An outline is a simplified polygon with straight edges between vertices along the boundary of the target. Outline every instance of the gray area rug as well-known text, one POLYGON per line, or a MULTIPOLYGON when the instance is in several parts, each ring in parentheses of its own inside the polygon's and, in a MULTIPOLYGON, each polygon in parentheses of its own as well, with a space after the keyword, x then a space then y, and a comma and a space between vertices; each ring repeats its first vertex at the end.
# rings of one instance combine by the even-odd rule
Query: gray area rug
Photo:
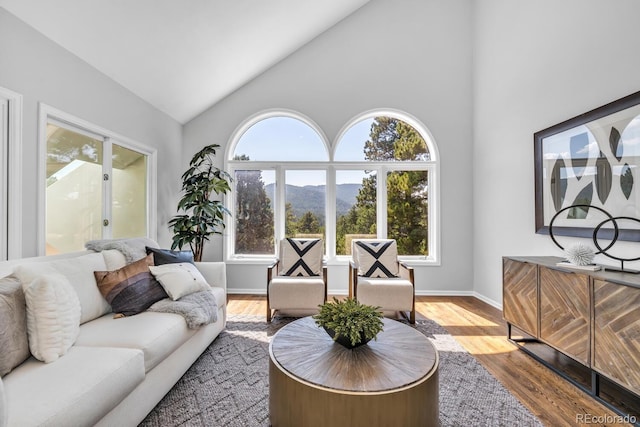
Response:
MULTIPOLYGON (((267 324, 262 316, 229 316, 226 329, 216 339, 140 425, 165 427, 178 426, 236 426, 240 427, 269 426, 268 409, 269 380, 268 375, 268 352, 269 340, 277 330, 292 320, 276 318, 272 324, 267 324)), ((414 327, 432 340, 440 355, 439 379, 440 383, 440 422, 442 426, 542 426, 540 422, 441 326, 430 320, 418 320, 414 327)))

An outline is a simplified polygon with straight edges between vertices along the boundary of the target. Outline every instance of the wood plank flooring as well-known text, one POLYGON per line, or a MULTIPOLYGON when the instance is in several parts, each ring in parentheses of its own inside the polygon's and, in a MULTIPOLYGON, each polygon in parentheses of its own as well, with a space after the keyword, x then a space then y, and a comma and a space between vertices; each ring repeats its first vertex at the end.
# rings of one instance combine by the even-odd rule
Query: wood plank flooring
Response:
MULTIPOLYGON (((527 355, 506 339, 506 327, 501 311, 473 297, 416 297, 417 319, 431 318, 447 329, 449 333, 515 396, 547 426, 555 427, 584 425, 597 426, 619 426, 624 424, 606 423, 590 423, 578 422, 588 417, 614 420, 617 415, 583 392, 527 355)), ((233 314, 248 314, 265 316, 266 308, 265 296, 241 295, 228 295, 228 313, 233 314)))

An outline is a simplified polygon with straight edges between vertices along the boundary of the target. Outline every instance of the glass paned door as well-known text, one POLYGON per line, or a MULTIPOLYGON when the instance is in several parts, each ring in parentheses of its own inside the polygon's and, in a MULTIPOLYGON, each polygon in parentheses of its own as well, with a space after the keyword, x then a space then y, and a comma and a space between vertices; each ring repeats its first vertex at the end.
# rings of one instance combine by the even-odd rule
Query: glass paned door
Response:
POLYGON ((46 130, 47 134, 46 147, 46 255, 83 250, 85 241, 102 238, 103 216, 103 141, 85 134, 48 122, 46 130))
POLYGON ((112 184, 111 188, 112 196, 111 212, 112 220, 112 238, 141 237, 147 235, 147 156, 136 151, 126 148, 114 143, 112 147, 112 184))

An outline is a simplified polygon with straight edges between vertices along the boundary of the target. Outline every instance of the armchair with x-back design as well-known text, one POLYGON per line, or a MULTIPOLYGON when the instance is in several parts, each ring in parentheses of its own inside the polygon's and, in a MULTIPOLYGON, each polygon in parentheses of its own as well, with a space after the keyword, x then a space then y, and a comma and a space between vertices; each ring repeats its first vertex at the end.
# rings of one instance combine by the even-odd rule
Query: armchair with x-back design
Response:
POLYGON ((323 264, 323 239, 297 239, 287 238, 280 241, 278 259, 267 269, 267 311, 266 315, 268 323, 278 313, 296 317, 304 316, 317 313, 319 310, 318 306, 327 300, 327 268, 323 264))
POLYGON ((394 316, 398 311, 412 323, 415 323, 415 284, 413 268, 406 265, 398 260, 397 245, 395 239, 364 239, 352 241, 352 259, 349 265, 349 295, 364 304, 376 306, 380 306, 386 316, 394 316))

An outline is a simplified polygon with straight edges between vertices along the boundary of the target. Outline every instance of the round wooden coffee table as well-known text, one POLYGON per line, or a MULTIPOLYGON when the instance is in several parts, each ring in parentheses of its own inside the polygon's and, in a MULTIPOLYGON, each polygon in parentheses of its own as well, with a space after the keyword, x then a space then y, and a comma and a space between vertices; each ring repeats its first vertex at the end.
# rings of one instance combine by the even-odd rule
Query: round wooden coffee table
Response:
POLYGON ((325 331, 317 326, 311 317, 305 317, 288 324, 275 334, 270 345, 269 381, 270 385, 269 405, 271 426, 275 427, 298 426, 320 426, 383 427, 396 425, 401 426, 439 426, 438 381, 438 353, 432 344, 423 334, 412 328, 394 320, 384 319, 384 331, 366 345, 350 350, 333 341, 325 331))

